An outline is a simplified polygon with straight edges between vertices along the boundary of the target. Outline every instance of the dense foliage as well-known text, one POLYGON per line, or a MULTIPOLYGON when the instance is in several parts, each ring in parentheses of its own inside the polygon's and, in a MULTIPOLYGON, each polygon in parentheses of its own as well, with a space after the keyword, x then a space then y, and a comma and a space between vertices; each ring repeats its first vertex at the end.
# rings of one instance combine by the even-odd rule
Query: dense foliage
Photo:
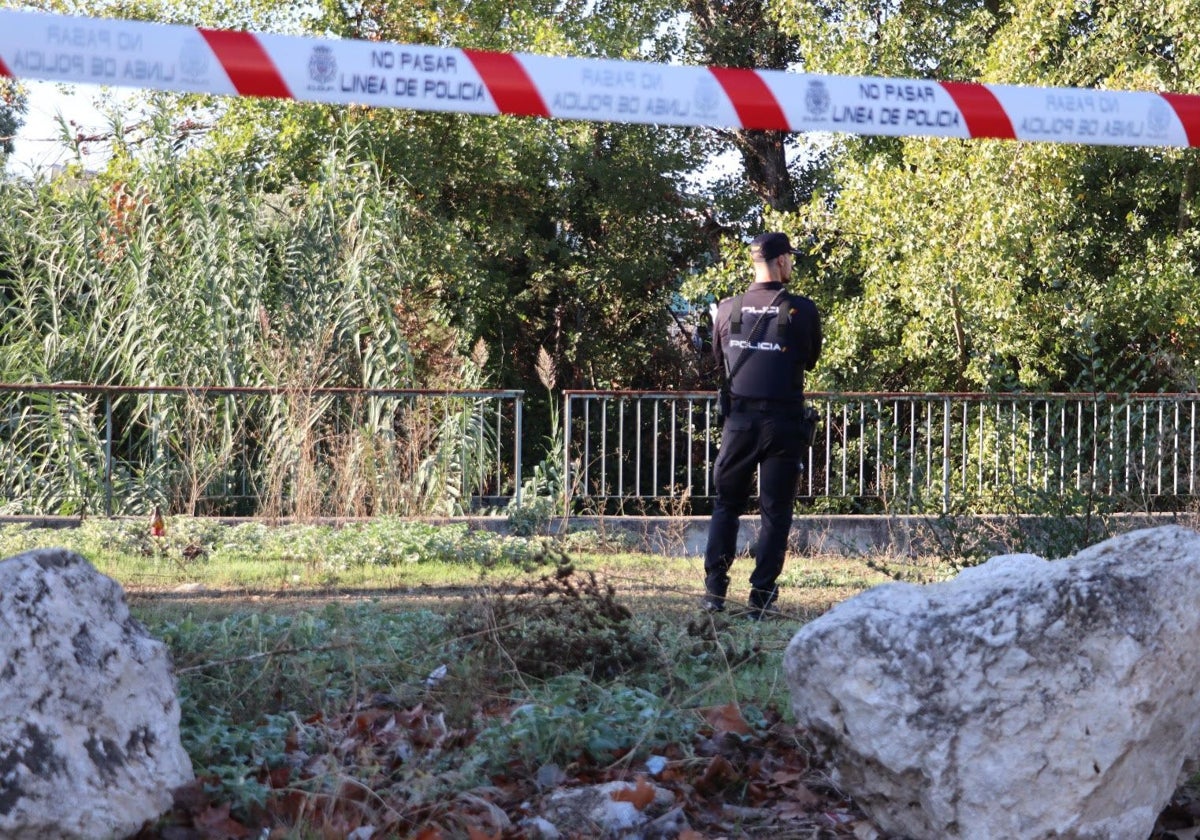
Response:
POLYGON ((23 90, 11 79, 0 79, 0 164, 4 163, 4 158, 14 150, 15 135, 23 121, 23 116, 27 106, 27 98, 23 90))
MULTIPOLYGON (((835 388, 938 390, 1192 390, 1198 373, 1194 297, 1199 239, 1194 225, 1196 164, 1194 152, 957 140, 844 140, 825 187, 790 223, 819 230, 822 246, 817 282, 833 328, 822 381, 835 388)), ((928 7, 851 2, 830 4, 783 0, 784 24, 794 26, 808 48, 812 70, 918 75, 1008 84, 1194 92, 1200 84, 1193 20, 1200 8, 1195 2, 1169 2, 1150 9, 1137 4, 1059 4, 1028 0, 1005 4, 964 2, 928 7)))
MULTIPOLYGON (((520 388, 530 393, 526 428, 549 429, 546 381, 560 388, 711 388, 715 374, 703 352, 707 304, 746 283, 745 234, 770 225, 813 240, 798 283, 825 312, 828 351, 809 386, 853 390, 1178 390, 1194 388, 1197 373, 1196 164, 1193 151, 920 139, 815 137, 407 112, 291 103, 153 95, 144 126, 114 125, 115 153, 106 171, 0 185, 0 378, 9 381, 69 380, 120 384, 476 386, 520 388)), ((1130 3, 1057 5, 1040 0, 961 0, 933 5, 836 0, 549 3, 288 3, 74 3, 46 0, 38 5, 58 10, 492 49, 1047 85, 1193 91, 1200 83, 1194 26, 1200 0, 1170 0, 1151 9, 1130 3)), ((147 423, 148 405, 126 409, 128 423, 147 423)), ((5 118, 19 116, 20 101, 9 97, 5 118)), ((157 494, 178 508, 181 492, 157 494)), ((143 507, 157 497, 134 489, 143 507)))

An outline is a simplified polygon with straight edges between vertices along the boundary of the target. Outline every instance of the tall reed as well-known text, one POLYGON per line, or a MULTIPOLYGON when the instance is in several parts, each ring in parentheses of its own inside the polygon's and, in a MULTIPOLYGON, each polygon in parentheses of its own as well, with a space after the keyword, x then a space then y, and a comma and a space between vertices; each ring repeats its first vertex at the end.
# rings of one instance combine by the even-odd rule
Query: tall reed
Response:
MULTIPOLYGON (((116 512, 138 513, 159 505, 183 512, 216 512, 205 500, 242 487, 242 512, 305 516, 359 512, 420 512, 460 508, 463 493, 489 459, 457 444, 480 441, 468 400, 417 430, 418 416, 375 399, 364 406, 312 395, 324 387, 407 388, 439 386, 426 378, 430 371, 449 372, 457 387, 481 387, 481 367, 456 350, 460 337, 433 305, 418 328, 439 330, 438 358, 414 353, 412 318, 403 317, 430 282, 425 255, 441 238, 423 226, 402 185, 390 186, 371 163, 354 162, 335 144, 317 180, 270 191, 218 155, 190 156, 153 152, 142 160, 118 160, 103 174, 0 184, 0 382, 71 382, 114 385, 278 386, 289 396, 274 399, 161 395, 122 396, 112 406, 117 466, 113 489, 116 512), (415 440, 422 445, 415 462, 407 451, 415 440)), ((0 401, 0 507, 9 512, 62 513, 103 510, 104 407, 95 399, 54 397, 0 401)))

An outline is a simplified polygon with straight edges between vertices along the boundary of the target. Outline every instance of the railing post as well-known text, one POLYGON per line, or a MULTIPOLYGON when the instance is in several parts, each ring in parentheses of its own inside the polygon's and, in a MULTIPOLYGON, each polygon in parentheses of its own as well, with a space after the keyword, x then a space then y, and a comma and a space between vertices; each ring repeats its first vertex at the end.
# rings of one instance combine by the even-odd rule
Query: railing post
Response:
POLYGON ((570 461, 569 452, 571 442, 570 438, 572 426, 571 405, 571 399, 569 394, 563 393, 563 501, 564 505, 563 512, 564 520, 569 518, 571 491, 570 461))
POLYGON ((951 494, 950 486, 951 460, 951 398, 947 395, 943 400, 944 413, 943 420, 943 467, 942 471, 944 488, 943 493, 943 504, 942 509, 943 515, 948 515, 950 510, 951 494))
POLYGON ((110 517, 113 515, 112 484, 113 464, 112 455, 113 420, 111 391, 104 391, 105 399, 105 508, 106 516, 110 517))
POLYGON ((515 437, 514 444, 514 501, 517 508, 521 506, 522 480, 522 468, 523 452, 522 448, 523 428, 523 392, 518 392, 515 399, 514 433, 515 437))

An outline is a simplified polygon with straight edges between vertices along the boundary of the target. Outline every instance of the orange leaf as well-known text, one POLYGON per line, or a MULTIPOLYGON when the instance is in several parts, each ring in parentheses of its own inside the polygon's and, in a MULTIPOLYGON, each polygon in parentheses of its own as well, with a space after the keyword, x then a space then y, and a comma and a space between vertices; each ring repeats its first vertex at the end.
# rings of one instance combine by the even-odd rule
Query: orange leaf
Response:
POLYGON ((435 825, 427 825, 419 831, 413 836, 413 840, 443 840, 444 836, 440 827, 435 825))
POLYGON ((728 733, 743 735, 749 734, 751 730, 749 725, 741 714, 739 707, 734 701, 723 706, 707 708, 704 712, 705 719, 714 728, 714 734, 718 736, 728 733))
POLYGON ((195 816, 194 825, 200 832, 201 836, 205 838, 221 838, 221 840, 247 838, 251 836, 252 832, 242 824, 229 816, 230 803, 223 803, 218 806, 211 806, 204 812, 195 816))
POLYGON ((729 761, 721 756, 714 756, 699 779, 695 783, 695 789, 703 795, 711 795, 740 778, 736 769, 729 761))
POLYGON ((611 798, 615 801, 626 801, 632 803, 637 811, 644 811, 653 801, 655 797, 655 791, 653 786, 647 783, 644 776, 639 775, 635 787, 616 790, 611 793, 611 798))
POLYGON ((685 828, 678 836, 677 840, 706 840, 705 836, 690 828, 685 828))
POLYGON ((472 826, 468 828, 468 840, 500 840, 502 832, 498 831, 494 834, 488 833, 478 827, 472 826))

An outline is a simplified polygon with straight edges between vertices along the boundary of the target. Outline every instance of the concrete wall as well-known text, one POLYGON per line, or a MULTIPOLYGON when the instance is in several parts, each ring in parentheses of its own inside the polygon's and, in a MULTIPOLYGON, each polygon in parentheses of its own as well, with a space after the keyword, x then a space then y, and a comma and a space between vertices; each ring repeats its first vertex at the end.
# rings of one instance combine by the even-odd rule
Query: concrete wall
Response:
MULTIPOLYGON (((1200 528, 1200 520, 1193 514, 1122 514, 1091 520, 1028 516, 984 516, 949 518, 918 516, 797 516, 792 524, 791 551, 810 555, 833 554, 849 555, 880 554, 897 556, 959 553, 965 548, 976 548, 989 556, 1022 550, 1031 545, 1052 547, 1073 538, 1076 548, 1085 533, 1090 543, 1118 533, 1170 523, 1200 528)), ((708 524, 708 517, 610 517, 578 516, 555 522, 552 531, 589 529, 628 537, 633 544, 646 550, 673 556, 698 556, 704 553, 708 524)), ((757 516, 743 517, 738 550, 750 551, 759 531, 757 516)))

